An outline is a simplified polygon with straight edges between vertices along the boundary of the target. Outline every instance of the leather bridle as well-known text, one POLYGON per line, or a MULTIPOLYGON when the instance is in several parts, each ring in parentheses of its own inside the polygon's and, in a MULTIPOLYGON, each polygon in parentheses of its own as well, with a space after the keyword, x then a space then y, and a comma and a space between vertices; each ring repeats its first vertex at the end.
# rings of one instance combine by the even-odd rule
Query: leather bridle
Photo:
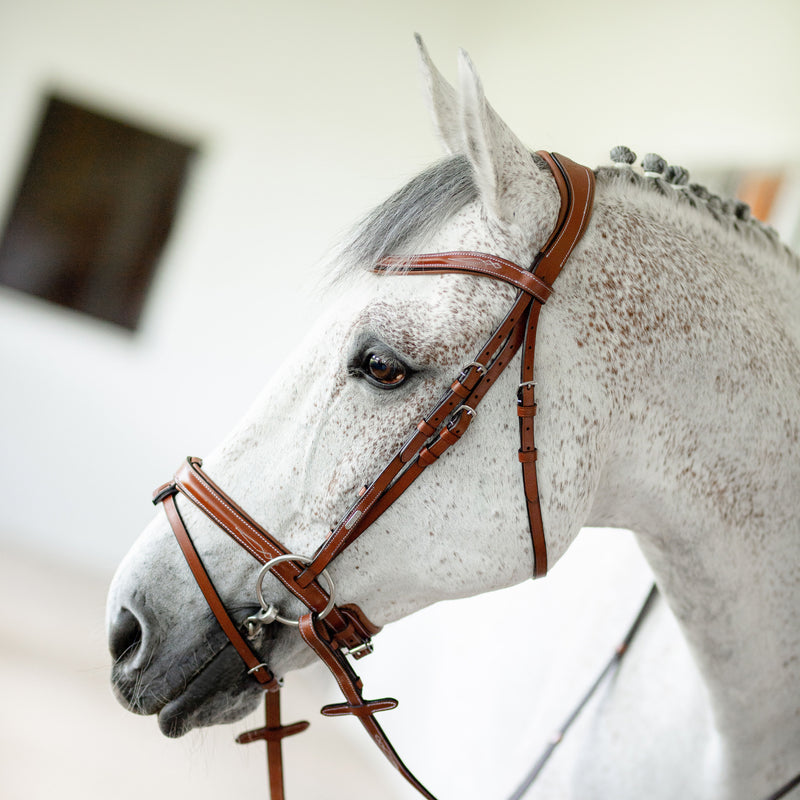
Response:
POLYGON ((488 277, 508 283, 519 290, 513 305, 472 362, 467 365, 373 481, 363 487, 356 500, 312 557, 292 554, 218 487, 203 471, 200 459, 187 458, 170 482, 156 490, 153 503, 163 503, 170 524, 192 572, 212 612, 254 679, 266 692, 266 726, 244 734, 237 741, 267 740, 271 800, 284 798, 280 740, 306 729, 308 722, 281 725, 278 695, 280 683, 248 643, 274 620, 298 626, 301 637, 335 676, 346 702, 325 706, 321 712, 328 716, 355 715, 391 763, 425 798, 435 799, 401 761, 373 714, 396 707, 395 699, 364 700, 361 683, 346 656, 361 658, 372 651, 372 636, 379 631, 355 604, 338 605, 326 567, 384 513, 411 484, 466 432, 482 399, 521 348, 522 352, 517 402, 520 436, 519 454, 534 557, 534 578, 547 574, 547 556, 536 474, 534 371, 535 342, 540 310, 552 292, 553 283, 587 227, 593 207, 594 173, 564 156, 539 151, 557 183, 561 204, 556 227, 528 270, 495 255, 473 252, 453 252, 385 258, 373 268, 376 273, 387 275, 458 274, 488 277), (239 625, 230 617, 201 561, 180 514, 175 498, 180 492, 263 565, 256 587, 262 609, 239 625), (262 598, 261 583, 268 572, 309 609, 296 621, 285 619, 262 598))

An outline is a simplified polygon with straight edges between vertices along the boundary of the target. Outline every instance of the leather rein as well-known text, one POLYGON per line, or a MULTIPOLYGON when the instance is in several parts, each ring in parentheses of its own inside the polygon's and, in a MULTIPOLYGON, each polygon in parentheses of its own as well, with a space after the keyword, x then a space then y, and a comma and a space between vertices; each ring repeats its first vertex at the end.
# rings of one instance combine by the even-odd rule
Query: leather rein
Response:
POLYGON ((355 604, 336 604, 334 584, 325 568, 403 494, 408 487, 467 431, 480 402, 520 349, 522 353, 517 402, 520 436, 519 454, 534 557, 533 578, 547 574, 547 556, 536 474, 534 371, 535 342, 540 310, 552 292, 553 283, 587 227, 591 215, 595 184, 593 172, 561 155, 540 151, 556 182, 562 202, 555 228, 528 270, 495 255, 473 252, 457 252, 385 258, 374 267, 375 273, 389 275, 460 274, 487 277, 510 284, 519 290, 513 305, 472 362, 468 364, 370 484, 364 486, 354 502, 312 557, 292 554, 204 473, 200 459, 189 458, 181 465, 172 480, 155 491, 153 503, 162 503, 171 527, 195 579, 217 621, 253 677, 265 692, 266 726, 237 737, 240 743, 263 740, 267 743, 269 781, 272 800, 284 800, 281 740, 308 728, 308 722, 281 725, 278 693, 281 683, 250 645, 275 620, 298 627, 302 639, 333 673, 346 701, 322 708, 324 716, 355 715, 390 762, 423 797, 436 800, 403 763, 373 715, 398 705, 395 699, 364 700, 361 681, 346 656, 358 659, 372 652, 372 638, 379 630, 355 604), (231 618, 204 567, 181 516, 175 497, 181 493, 262 565, 255 588, 262 609, 239 624, 231 618), (287 619, 263 599, 262 586, 266 574, 272 574, 309 609, 297 620, 287 619))

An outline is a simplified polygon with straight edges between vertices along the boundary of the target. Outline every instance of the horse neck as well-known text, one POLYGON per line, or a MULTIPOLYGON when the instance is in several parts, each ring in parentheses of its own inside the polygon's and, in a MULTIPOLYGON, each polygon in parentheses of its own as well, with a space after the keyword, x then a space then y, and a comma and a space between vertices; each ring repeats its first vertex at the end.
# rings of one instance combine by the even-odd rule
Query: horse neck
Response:
POLYGON ((799 280, 768 246, 759 261, 753 247, 712 219, 696 219, 682 212, 674 222, 602 194, 595 213, 595 232, 587 248, 584 268, 565 281, 567 290, 587 299, 583 314, 572 322, 579 344, 590 349, 608 413, 606 445, 594 506, 587 524, 634 529, 694 653, 709 690, 717 725, 750 769, 752 758, 763 757, 762 747, 774 747, 776 727, 795 754, 800 744, 797 699, 800 694, 800 585, 796 578, 800 543, 800 350, 796 325, 799 280), (781 276, 782 297, 764 279, 769 275, 781 276))

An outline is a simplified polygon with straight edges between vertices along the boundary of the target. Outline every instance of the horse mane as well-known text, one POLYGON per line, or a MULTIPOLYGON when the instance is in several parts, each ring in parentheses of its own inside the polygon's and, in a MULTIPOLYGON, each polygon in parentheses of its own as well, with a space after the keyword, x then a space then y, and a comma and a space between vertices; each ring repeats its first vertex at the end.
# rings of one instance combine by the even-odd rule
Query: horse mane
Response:
MULTIPOLYGON (((468 159, 461 154, 444 158, 419 174, 366 215, 339 247, 335 249, 328 260, 331 265, 326 282, 337 283, 359 274, 387 256, 409 254, 466 206, 478 199, 479 194, 468 159)), ((596 168, 595 173, 599 186, 605 186, 619 194, 630 196, 631 190, 645 198, 652 198, 654 206, 691 209, 759 248, 768 246, 800 270, 800 258, 782 242, 774 229, 751 216, 749 207, 740 201, 721 198, 699 184, 687 184, 688 173, 680 167, 667 167, 661 158, 663 178, 647 170, 647 156, 643 161, 646 170, 643 175, 628 164, 596 168)), ((547 171, 545 162, 532 152, 536 166, 547 171)))
POLYGON ((741 201, 716 195, 700 184, 679 183, 681 177, 688 178, 688 172, 679 167, 665 167, 662 176, 647 171, 647 155, 643 161, 645 172, 641 174, 628 165, 596 168, 595 172, 599 185, 605 186, 620 195, 630 195, 632 189, 640 198, 649 198, 653 200, 649 205, 656 211, 657 204, 661 209, 677 208, 694 210, 700 219, 712 220, 725 231, 737 236, 740 240, 762 251, 766 247, 774 252, 777 256, 790 262, 796 270, 800 270, 800 256, 781 240, 777 230, 750 215, 750 207, 741 201), (678 177, 678 181, 669 179, 678 177))

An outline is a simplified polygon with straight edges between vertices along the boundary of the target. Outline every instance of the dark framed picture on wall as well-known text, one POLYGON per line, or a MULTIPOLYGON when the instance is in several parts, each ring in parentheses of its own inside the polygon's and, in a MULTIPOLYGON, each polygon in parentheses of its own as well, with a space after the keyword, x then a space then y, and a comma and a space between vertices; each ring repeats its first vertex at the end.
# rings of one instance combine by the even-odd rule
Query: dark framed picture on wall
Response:
POLYGON ((0 242, 0 284, 135 331, 158 261, 169 235, 197 146, 118 118, 55 93, 48 93, 7 217, 0 242))

